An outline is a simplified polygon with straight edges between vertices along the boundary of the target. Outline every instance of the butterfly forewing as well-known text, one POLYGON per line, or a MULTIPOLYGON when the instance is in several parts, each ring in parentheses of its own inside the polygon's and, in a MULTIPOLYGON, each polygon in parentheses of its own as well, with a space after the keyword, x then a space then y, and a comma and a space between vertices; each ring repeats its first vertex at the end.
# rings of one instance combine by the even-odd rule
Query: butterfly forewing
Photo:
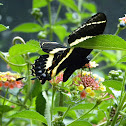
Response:
POLYGON ((71 46, 73 46, 81 42, 82 42, 87 39, 92 38, 92 37, 103 33, 104 30, 106 25, 106 18, 105 14, 101 13, 97 13, 97 14, 93 16, 85 23, 81 26, 75 30, 69 35, 68 42, 70 45, 71 46))

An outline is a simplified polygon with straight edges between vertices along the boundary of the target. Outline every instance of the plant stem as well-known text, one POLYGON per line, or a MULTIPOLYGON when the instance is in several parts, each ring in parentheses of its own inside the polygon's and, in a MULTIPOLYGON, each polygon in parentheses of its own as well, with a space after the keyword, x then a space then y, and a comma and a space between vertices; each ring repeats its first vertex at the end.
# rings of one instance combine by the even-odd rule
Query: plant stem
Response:
POLYGON ((62 119, 64 119, 70 109, 72 105, 70 104, 67 109, 65 113, 63 114, 62 119))
POLYGON ((55 24, 58 18, 62 5, 60 2, 56 15, 56 17, 54 23, 55 24))
MULTIPOLYGON (((87 114, 91 112, 94 108, 96 108, 99 104, 96 103, 91 109, 82 115, 71 123, 70 124, 70 125, 76 121, 82 118, 87 114)), ((67 125, 69 126, 69 124, 67 125)))
POLYGON ((26 109, 26 106, 22 105, 22 104, 11 101, 8 99, 0 95, 0 98, 4 99, 9 102, 16 105, 25 107, 26 109))
POLYGON ((6 98, 8 93, 8 89, 9 89, 8 87, 6 93, 4 97, 3 105, 5 105, 6 98))
POLYGON ((48 4, 48 12, 49 18, 50 30, 50 41, 54 40, 53 39, 52 24, 52 20, 51 9, 50 1, 48 0, 46 0, 48 4))
POLYGON ((97 57, 100 55, 103 50, 99 51, 95 56, 96 57, 93 57, 91 61, 94 61, 96 58, 97 57))
POLYGON ((120 101, 121 103, 121 99, 125 90, 125 86, 126 74, 126 69, 125 72, 123 80, 121 90, 121 94, 120 101))
POLYGON ((120 103, 117 108, 115 115, 111 124, 111 126, 115 126, 115 124, 117 120, 119 112, 122 108, 126 98, 126 91, 120 103))
POLYGON ((0 113, 0 126, 2 126, 2 113, 0 113))
POLYGON ((24 63, 26 64, 16 64, 9 62, 0 52, 0 55, 1 59, 2 59, 8 64, 15 66, 22 67, 28 64, 24 63))
POLYGON ((81 12, 82 0, 79 0, 78 3, 78 10, 81 12))
POLYGON ((40 19, 40 18, 37 20, 42 27, 43 27, 43 24, 41 20, 40 19))
POLYGON ((125 72, 124 78, 121 91, 121 96, 119 104, 116 111, 115 115, 111 124, 111 126, 114 126, 118 117, 119 112, 122 108, 126 98, 126 91, 123 96, 124 89, 126 77, 126 70, 125 72))
POLYGON ((45 92, 44 90, 43 95, 46 100, 46 108, 47 118, 48 126, 49 126, 53 125, 50 123, 52 123, 51 121, 51 117, 50 113, 51 115, 50 111, 51 113, 50 106, 50 102, 47 95, 46 90, 45 92))
POLYGON ((12 41, 12 44, 15 45, 17 40, 18 40, 23 44, 25 44, 25 41, 23 40, 24 39, 18 36, 16 37, 14 37, 12 41))
MULTIPOLYGON (((6 98, 8 93, 8 89, 9 89, 8 87, 5 95, 3 98, 3 107, 5 104, 6 98)), ((2 126, 2 123, 3 111, 1 111, 0 116, 0 126, 2 126)))
MULTIPOLYGON (((63 105, 63 96, 62 91, 61 89, 60 93, 59 106, 62 107, 63 105)), ((62 114, 64 113, 59 111, 58 114, 60 116, 64 115, 62 114)), ((62 87, 64 87, 64 83, 62 81, 62 87)))
POLYGON ((119 27, 118 26, 117 30, 114 35, 118 35, 122 29, 119 27))
MULTIPOLYGON (((51 121, 52 123, 53 115, 54 103, 55 90, 55 86, 52 86, 52 102, 50 112, 51 110, 50 114, 51 112, 51 121)), ((52 124, 51 123, 51 125, 52 125, 52 124)))

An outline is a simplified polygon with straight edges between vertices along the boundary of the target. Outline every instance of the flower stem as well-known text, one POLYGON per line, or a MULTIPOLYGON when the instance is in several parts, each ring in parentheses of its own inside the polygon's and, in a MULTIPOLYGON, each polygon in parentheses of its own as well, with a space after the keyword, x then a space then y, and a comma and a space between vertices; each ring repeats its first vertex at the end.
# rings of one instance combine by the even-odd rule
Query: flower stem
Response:
MULTIPOLYGON (((59 106, 62 107, 63 105, 63 96, 62 91, 61 89, 60 93, 59 106)), ((62 114, 64 113, 59 111, 58 114, 60 116, 64 115, 62 114)), ((64 87, 64 83, 62 81, 62 87, 64 87)))
POLYGON ((118 35, 122 29, 119 27, 118 26, 117 30, 114 35, 118 35))
POLYGON ((63 114, 62 119, 64 119, 70 109, 72 105, 70 104, 67 109, 65 113, 63 114))
POLYGON ((14 37, 12 41, 12 44, 15 45, 18 39, 22 44, 25 44, 25 41, 23 40, 24 39, 18 36, 16 37, 14 37))
POLYGON ((93 57, 91 61, 93 61, 100 55, 103 50, 99 51, 95 56, 96 57, 93 57))
POLYGON ((9 89, 8 87, 6 93, 4 97, 3 105, 5 105, 6 98, 8 93, 8 89, 9 89))
POLYGON ((126 98, 126 91, 120 103, 117 108, 115 115, 111 124, 111 126, 115 126, 115 124, 117 120, 119 113, 119 112, 122 108, 126 98))
POLYGON ((46 0, 48 4, 48 12, 49 18, 50 30, 50 41, 54 40, 53 39, 53 35, 52 26, 52 21, 51 8, 50 1, 48 0, 46 0))
POLYGON ((37 20, 42 27, 43 27, 43 24, 41 20, 40 19, 40 18, 37 20))
POLYGON ((91 109, 82 115, 71 123, 66 126, 69 126, 70 125, 76 121, 82 118, 87 114, 89 113, 99 105, 99 104, 96 103, 91 109))
POLYGON ((25 107, 26 109, 27 107, 19 103, 18 103, 11 101, 8 99, 0 95, 0 98, 4 99, 9 102, 16 105, 25 107))
MULTIPOLYGON (((54 100, 55 92, 56 91, 54 86, 52 86, 52 102, 50 112, 51 110, 50 114, 51 112, 51 121, 52 123, 53 115, 54 104, 54 100)), ((52 125, 52 124, 51 123, 51 125, 52 125)))
POLYGON ((2 59, 8 64, 15 66, 22 67, 28 64, 24 63, 26 64, 15 64, 8 61, 2 54, 1 52, 0 55, 1 59, 2 59))
POLYGON ((62 5, 60 2, 56 15, 56 17, 54 23, 55 24, 58 18, 62 5))
POLYGON ((2 126, 2 113, 0 113, 0 126, 2 126))
POLYGON ((111 126, 114 126, 118 117, 119 113, 119 112, 122 108, 126 98, 126 91, 123 96, 124 89, 126 77, 126 70, 125 72, 124 79, 122 84, 121 95, 120 101, 116 111, 115 115, 111 124, 111 126))

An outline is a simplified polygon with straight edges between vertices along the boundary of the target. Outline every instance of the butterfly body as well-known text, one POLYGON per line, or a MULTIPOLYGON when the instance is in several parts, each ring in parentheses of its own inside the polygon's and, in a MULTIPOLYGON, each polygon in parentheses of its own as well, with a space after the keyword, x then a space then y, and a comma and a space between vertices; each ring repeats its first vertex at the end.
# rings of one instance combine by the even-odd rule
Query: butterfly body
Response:
POLYGON ((68 38, 68 42, 70 46, 70 48, 68 48, 56 42, 41 42, 40 47, 41 45, 42 50, 48 53, 48 55, 43 55, 38 58, 32 66, 32 75, 36 76, 41 82, 43 85, 47 79, 48 80, 49 80, 56 75, 62 70, 66 70, 64 71, 63 80, 64 82, 67 81, 67 80, 76 69, 79 69, 86 65, 85 64, 89 63, 89 61, 87 58, 87 56, 91 53, 92 49, 87 49, 78 47, 76 48, 73 46, 87 39, 92 38, 92 37, 103 33, 104 30, 106 25, 106 16, 102 13, 98 13, 90 18, 89 20, 80 27, 75 30, 70 34, 68 38))

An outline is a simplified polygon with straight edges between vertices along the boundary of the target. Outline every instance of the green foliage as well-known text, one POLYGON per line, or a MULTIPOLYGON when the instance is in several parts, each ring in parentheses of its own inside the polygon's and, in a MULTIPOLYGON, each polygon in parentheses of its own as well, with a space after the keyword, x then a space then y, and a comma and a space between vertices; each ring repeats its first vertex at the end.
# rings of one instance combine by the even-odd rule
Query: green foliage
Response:
POLYGON ((8 27, 10 26, 5 26, 1 24, 0 25, 0 32, 4 31, 10 28, 8 27))
POLYGON ((25 44, 17 44, 13 46, 9 49, 9 55, 12 57, 19 55, 21 55, 29 53, 34 53, 40 50, 41 50, 40 46, 38 41, 32 40, 29 41, 25 44))
POLYGON ((126 56, 125 56, 121 58, 118 62, 126 62, 126 56))
POLYGON ((83 104, 79 104, 71 108, 72 110, 85 109, 90 109, 95 105, 92 103, 89 104, 87 103, 83 104))
POLYGON ((97 11, 97 9, 95 5, 96 4, 84 2, 83 5, 84 8, 93 13, 96 13, 97 11))
POLYGON ((54 32, 58 37, 62 43, 63 43, 65 36, 66 38, 67 32, 66 30, 63 26, 57 25, 53 27, 54 32), (59 33, 59 31, 60 31, 60 32, 59 33))
POLYGON ((45 118, 43 118, 45 117, 39 114, 39 113, 34 111, 24 110, 25 111, 18 112, 8 117, 11 118, 23 118, 36 120, 40 121, 46 124, 47 124, 47 122, 45 118))
POLYGON ((58 1, 67 7, 68 7, 74 10, 75 11, 79 12, 79 11, 76 5, 73 0, 67 0, 67 2, 63 0, 58 0, 58 1))
POLYGON ((46 105, 46 101, 42 94, 42 92, 40 92, 37 97, 36 100, 36 111, 42 115, 44 116, 46 105))
POLYGON ((11 31, 15 32, 19 32, 30 33, 37 32, 43 30, 43 29, 39 24, 31 23, 26 23, 22 24, 18 26, 11 31))
MULTIPOLYGON (((33 8, 40 8, 46 6, 48 4, 47 0, 33 0, 33 8)), ((49 2, 53 0, 48 0, 49 2)))
POLYGON ((93 37, 84 41, 85 42, 82 42, 76 45, 75 47, 81 47, 90 49, 94 49, 109 50, 126 50, 126 44, 125 40, 120 37, 113 35, 98 35, 100 36, 93 37))
POLYGON ((69 126, 77 126, 75 125, 80 126, 85 126, 83 125, 88 126, 92 126, 89 122, 85 121, 77 121, 79 120, 73 122, 73 123, 66 125, 69 126))
POLYGON ((12 110, 14 109, 9 106, 5 105, 0 105, 0 113, 3 113, 8 112, 12 110))
POLYGON ((32 98, 36 97, 37 96, 41 93, 42 89, 41 83, 37 80, 39 79, 36 79, 34 85, 32 87, 30 94, 32 98))
POLYGON ((116 90, 121 90, 122 84, 122 82, 114 80, 108 80, 102 83, 104 84, 104 85, 108 87, 110 87, 116 90))
MULTIPOLYGON (((16 64, 21 65, 25 63, 25 62, 24 58, 20 55, 18 55, 13 57, 11 56, 7 57, 7 58, 9 61, 10 62, 14 64, 16 64)), ((20 66, 22 67, 16 66, 9 64, 9 65, 13 71, 19 72, 19 73, 23 72, 23 70, 27 67, 25 66, 20 66)))

